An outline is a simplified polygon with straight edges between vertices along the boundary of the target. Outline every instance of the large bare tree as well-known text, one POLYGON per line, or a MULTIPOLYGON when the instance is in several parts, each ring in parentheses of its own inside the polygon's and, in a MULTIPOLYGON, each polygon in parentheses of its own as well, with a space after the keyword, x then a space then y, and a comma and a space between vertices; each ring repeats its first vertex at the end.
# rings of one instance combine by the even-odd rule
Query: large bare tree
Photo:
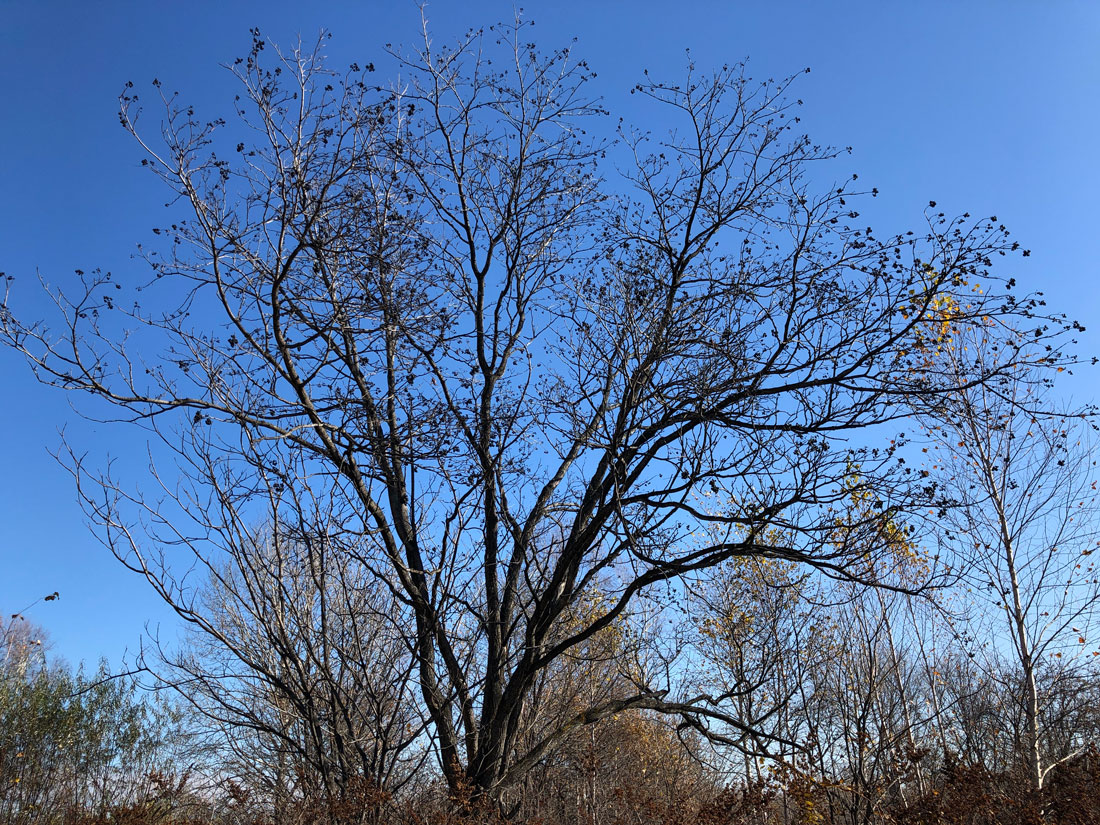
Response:
MULTIPOLYGON (((946 390, 926 352, 927 316, 944 299, 960 296, 955 324, 1030 324, 1035 302, 1013 297, 991 260, 1016 248, 996 222, 929 213, 921 231, 880 238, 860 222, 853 182, 820 185, 837 153, 799 134, 788 81, 755 84, 738 67, 688 72, 680 85, 647 80, 634 90, 653 129, 613 128, 592 90, 590 70, 567 50, 540 55, 520 24, 474 33, 453 47, 393 51, 401 81, 379 86, 368 67, 333 73, 314 48, 279 51, 261 38, 231 69, 239 85, 235 123, 208 122, 158 87, 161 128, 145 127, 136 93, 123 95, 120 120, 173 200, 171 223, 145 257, 152 277, 138 306, 128 299, 137 276, 85 275, 75 289, 57 293, 61 326, 43 326, 3 313, 2 332, 45 382, 105 401, 179 451, 183 471, 200 455, 182 511, 149 501, 144 529, 112 480, 76 466, 87 501, 114 551, 177 606, 189 591, 174 580, 172 549, 148 538, 149 523, 214 512, 194 534, 176 527, 173 541, 212 561, 229 546, 220 528, 296 521, 295 495, 322 498, 340 539, 328 546, 385 586, 406 612, 404 639, 442 769, 451 787, 493 794, 516 780, 580 726, 631 708, 665 712, 701 731, 750 740, 759 736, 720 692, 675 690, 675 667, 641 669, 567 716, 528 713, 527 702, 541 675, 652 598, 652 610, 669 610, 683 581, 736 556, 781 559, 854 581, 883 581, 892 556, 885 540, 836 541, 836 518, 848 499, 853 465, 873 494, 865 531, 927 503, 932 493, 900 464, 888 437, 913 400, 946 390), (596 609, 575 609, 597 589, 596 609)), ((967 384, 987 382, 991 371, 975 362, 967 384)), ((1016 360, 1010 343, 993 371, 1011 370, 1016 360)), ((1036 336, 1058 334, 1035 321, 1036 336)))

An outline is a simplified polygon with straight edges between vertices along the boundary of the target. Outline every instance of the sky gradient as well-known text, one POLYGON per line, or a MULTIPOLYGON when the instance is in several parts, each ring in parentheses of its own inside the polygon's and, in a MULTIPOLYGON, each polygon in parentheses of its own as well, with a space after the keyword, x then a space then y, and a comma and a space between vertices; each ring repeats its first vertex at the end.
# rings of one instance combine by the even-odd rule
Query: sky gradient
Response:
MULTIPOLYGON (((1043 290, 1051 306, 1086 325, 1079 352, 1100 355, 1100 301, 1096 196, 1100 188, 1100 48, 1100 5, 1093 2, 774 2, 547 1, 524 3, 524 16, 535 21, 532 37, 547 51, 577 38, 576 51, 599 74, 594 87, 614 116, 633 117, 629 90, 647 68, 656 78, 675 80, 684 74, 686 48, 700 70, 749 58, 749 73, 762 80, 812 68, 792 92, 804 101, 803 124, 815 141, 854 148, 829 170, 821 185, 857 172, 867 188, 879 188, 874 222, 879 235, 921 226, 923 210, 933 198, 948 214, 996 215, 1033 255, 1007 263, 1023 291, 1043 290)), ((36 277, 64 290, 77 269, 109 269, 120 279, 139 281, 146 274, 132 253, 163 222, 165 191, 139 165, 141 151, 117 124, 117 98, 126 80, 145 92, 154 76, 210 117, 228 109, 234 81, 221 65, 248 51, 252 26, 280 44, 331 30, 330 58, 334 65, 373 61, 386 76, 383 43, 416 45, 421 18, 413 2, 255 3, 138 3, 0 0, 0 112, 0 269, 12 277, 12 306, 24 317, 39 317, 48 309, 36 277)), ((0 406, 6 470, 0 477, 0 607, 9 614, 57 590, 61 598, 34 606, 27 616, 50 631, 54 653, 75 662, 106 656, 114 663, 137 647, 146 622, 161 624, 168 639, 176 633, 171 617, 139 579, 120 566, 86 529, 71 477, 49 454, 61 446, 60 430, 95 463, 115 455, 122 475, 141 481, 146 447, 140 431, 81 420, 62 392, 38 386, 20 357, 0 350, 5 403, 0 406)), ((449 41, 466 29, 512 16, 511 2, 435 2, 426 9, 436 41, 449 41)), ((1081 369, 1062 389, 1080 402, 1100 396, 1096 370, 1081 369)))

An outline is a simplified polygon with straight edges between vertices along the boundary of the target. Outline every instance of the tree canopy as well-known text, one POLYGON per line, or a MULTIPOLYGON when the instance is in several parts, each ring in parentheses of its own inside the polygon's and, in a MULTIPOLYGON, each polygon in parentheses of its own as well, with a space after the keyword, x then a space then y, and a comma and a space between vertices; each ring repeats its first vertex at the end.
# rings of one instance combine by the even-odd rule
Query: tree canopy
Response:
MULTIPOLYGON (((790 81, 754 83, 739 65, 707 73, 691 65, 680 84, 647 79, 635 89, 656 111, 654 123, 616 126, 592 89, 592 72, 567 49, 542 55, 518 24, 473 33, 455 45, 394 53, 401 79, 377 81, 371 65, 332 70, 319 45, 280 51, 256 33, 251 52, 234 64, 236 123, 207 119, 157 85, 153 95, 162 126, 147 128, 137 92, 123 94, 119 119, 172 199, 171 221, 143 253, 150 280, 131 304, 137 278, 84 273, 79 293, 56 294, 61 321, 45 325, 2 312, 0 331, 43 381, 110 403, 118 415, 146 426, 176 457, 182 481, 163 479, 176 507, 140 494, 72 453, 82 497, 115 555, 146 578, 183 618, 266 684, 292 698, 282 667, 340 667, 356 685, 369 682, 371 663, 354 655, 356 598, 366 580, 387 606, 386 632, 407 660, 428 734, 449 784, 495 795, 512 785, 573 730, 633 708, 658 712, 706 735, 742 744, 764 737, 756 721, 730 709, 731 695, 684 680, 673 651, 645 647, 638 617, 668 617, 693 579, 734 558, 776 559, 850 582, 885 585, 902 559, 894 529, 941 507, 934 485, 903 461, 901 423, 936 398, 1022 367, 1056 363, 1066 328, 993 263, 1019 248, 996 218, 949 217, 930 204, 919 230, 881 235, 860 223, 858 181, 821 184, 836 153, 800 134, 790 81), (593 639, 625 627, 616 678, 562 713, 535 714, 530 701, 543 676, 572 657, 598 656, 593 639), (996 361, 967 357, 948 374, 934 353, 946 335, 953 329, 1011 330, 996 361), (326 627, 304 652, 274 608, 284 562, 304 586, 297 627, 326 627), (182 573, 196 566, 253 612, 229 632, 182 573), (243 647, 240 629, 255 621, 281 658, 256 657, 243 647)), ((889 585, 917 591, 942 571, 932 564, 924 578, 889 585)), ((295 712, 330 719, 304 702, 295 712)))

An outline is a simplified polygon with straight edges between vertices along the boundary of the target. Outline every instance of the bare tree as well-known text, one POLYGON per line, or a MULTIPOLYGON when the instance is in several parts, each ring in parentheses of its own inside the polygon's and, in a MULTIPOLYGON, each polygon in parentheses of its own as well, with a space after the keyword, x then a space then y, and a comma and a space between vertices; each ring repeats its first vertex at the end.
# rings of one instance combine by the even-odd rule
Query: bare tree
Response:
POLYGON ((690 613, 696 627, 693 640, 698 666, 696 683, 700 690, 725 697, 724 704, 741 724, 748 724, 757 732, 752 742, 741 742, 741 731, 734 727, 730 732, 730 743, 740 744, 744 783, 763 782, 766 770, 760 755, 793 765, 812 732, 805 722, 806 706, 812 702, 812 672, 827 664, 815 660, 833 658, 827 627, 829 620, 820 589, 793 563, 754 558, 735 560, 710 570, 708 580, 694 590, 690 613))
MULTIPOLYGON (((617 140, 600 140, 604 113, 589 91, 591 73, 566 50, 540 56, 520 24, 473 33, 450 49, 428 38, 416 53, 395 52, 401 84, 376 86, 367 67, 336 75, 310 48, 275 53, 257 33, 251 54, 231 67, 239 83, 238 123, 207 122, 166 93, 160 131, 141 128, 136 94, 122 96, 121 122, 147 152, 145 161, 178 202, 163 251, 148 251, 150 309, 128 308, 129 280, 85 274, 75 296, 56 294, 65 321, 57 332, 3 313, 5 341, 26 355, 40 380, 104 400, 187 455, 206 451, 242 514, 260 500, 277 512, 302 488, 323 489, 328 520, 340 526, 339 554, 375 575, 407 612, 404 635, 443 772, 452 788, 494 794, 520 778, 575 729, 632 708, 668 713, 700 731, 756 736, 716 692, 675 692, 667 669, 644 675, 536 730, 527 703, 541 675, 662 589, 735 557, 764 557, 805 564, 836 577, 871 583, 882 576, 883 542, 836 543, 834 508, 851 493, 843 481, 858 464, 878 507, 896 514, 925 503, 929 492, 900 466, 877 426, 908 415, 910 400, 944 391, 920 349, 926 311, 979 279, 985 288, 954 319, 959 326, 1010 318, 1025 326, 1035 306, 989 270, 993 257, 1016 248, 996 222, 929 213, 926 230, 881 239, 859 223, 852 183, 812 188, 809 168, 838 154, 798 135, 788 81, 753 84, 737 66, 706 74, 692 68, 679 86, 647 81, 635 90, 666 134, 620 128, 617 140), (597 583, 605 595, 600 608, 562 634, 563 621, 597 583)), ((114 496, 98 494, 79 466, 88 499, 113 549, 176 605, 179 590, 162 586, 172 567, 114 496)), ((218 554, 221 529, 177 537, 206 559, 218 554)), ((1011 345, 1002 361, 966 376, 976 386, 1016 364, 1011 345)))
MULTIPOLYGON (((959 387, 956 393, 938 400, 928 427, 934 448, 931 463, 955 504, 944 523, 950 540, 962 549, 967 581, 973 592, 987 594, 994 613, 995 638, 1006 642, 987 652, 992 676, 1003 673, 1006 658, 1014 664, 1002 686, 1007 696, 1018 697, 1024 724, 1017 743, 1032 787, 1037 791, 1055 763, 1075 754, 1044 753, 1046 705, 1052 686, 1041 685, 1041 674, 1054 674, 1059 660, 1077 659, 1095 650, 1093 611, 1100 598, 1100 572, 1090 557, 1097 548, 1095 457, 1081 413, 1053 414, 1045 382, 1034 370, 1016 367, 983 386, 971 386, 966 378, 976 362, 989 370, 1003 362, 1003 342, 979 328, 947 330, 935 354, 959 387)), ((1020 332, 1015 338, 1022 346, 1026 335, 1020 332)))
POLYGON ((239 443, 235 462, 223 462, 221 450, 200 431, 175 445, 181 474, 170 503, 127 491, 105 472, 89 484, 78 456, 70 456, 87 513, 107 526, 110 546, 127 566, 144 577, 185 623, 183 645, 162 645, 158 637, 142 651, 140 669, 154 675, 157 687, 175 687, 203 721, 213 773, 242 788, 255 804, 268 804, 282 822, 299 816, 361 822, 407 784, 430 755, 430 741, 414 684, 415 659, 407 633, 409 610, 383 576, 363 562, 362 535, 340 523, 326 482, 317 483, 301 464, 288 463, 262 443, 239 443), (124 510, 141 524, 141 539, 129 526, 117 518, 124 510))
POLYGON ((307 804, 346 808, 354 801, 373 811, 410 781, 429 753, 411 678, 414 662, 399 624, 406 612, 368 573, 348 563, 348 557, 327 545, 331 538, 315 534, 295 540, 276 529, 253 537, 259 545, 233 549, 230 566, 215 571, 190 611, 189 643, 180 651, 158 650, 160 662, 153 669, 162 681, 177 687, 206 720, 221 770, 250 792, 254 803, 266 800, 281 821, 291 821, 290 811, 307 804))

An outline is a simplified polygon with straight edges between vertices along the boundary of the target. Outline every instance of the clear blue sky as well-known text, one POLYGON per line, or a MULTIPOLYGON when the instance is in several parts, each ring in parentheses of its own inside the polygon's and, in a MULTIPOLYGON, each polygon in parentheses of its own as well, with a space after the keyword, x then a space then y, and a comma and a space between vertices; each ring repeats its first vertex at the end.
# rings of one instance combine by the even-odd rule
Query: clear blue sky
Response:
MULTIPOLYGON (((813 67, 794 92, 805 101, 804 124, 817 141, 855 147, 834 173, 859 172, 861 181, 880 190, 876 223, 882 233, 918 226, 930 198, 949 211, 998 216, 1034 254, 1010 264, 1023 289, 1044 289, 1051 303, 1089 326, 1081 350, 1100 354, 1100 291, 1096 282, 1100 234, 1095 199, 1100 190, 1100 3, 1027 0, 853 2, 541 0, 522 4, 544 49, 578 38, 577 50, 599 74, 597 87, 614 113, 630 116, 628 90, 646 68, 661 79, 681 76, 687 47, 701 68, 749 57, 752 74, 762 79, 813 67)), ((359 2, 147 3, 0 0, 0 269, 16 277, 14 305, 26 316, 43 313, 35 273, 63 288, 76 268, 102 267, 125 279, 143 276, 130 254, 160 221, 164 194, 138 164, 139 152, 117 124, 116 97, 127 79, 141 86, 156 76, 202 111, 226 106, 234 91, 222 64, 247 51, 251 26, 281 43, 326 28, 335 33, 330 52, 335 63, 381 61, 382 43, 414 43, 420 18, 413 2, 365 0, 359 2)), ((60 392, 39 387, 13 353, 0 351, 5 472, 0 475, 0 609, 10 613, 56 590, 62 597, 28 612, 53 635, 55 653, 75 662, 135 649, 146 621, 163 622, 168 637, 175 633, 171 619, 139 580, 122 569, 84 527, 71 479, 48 454, 60 444, 59 429, 94 457, 117 455, 123 472, 140 479, 144 444, 138 432, 80 421, 60 392)), ((511 2, 435 2, 427 9, 438 41, 512 15, 511 2)), ((1079 401, 1097 395, 1097 373, 1083 370, 1068 387, 1079 401)))

